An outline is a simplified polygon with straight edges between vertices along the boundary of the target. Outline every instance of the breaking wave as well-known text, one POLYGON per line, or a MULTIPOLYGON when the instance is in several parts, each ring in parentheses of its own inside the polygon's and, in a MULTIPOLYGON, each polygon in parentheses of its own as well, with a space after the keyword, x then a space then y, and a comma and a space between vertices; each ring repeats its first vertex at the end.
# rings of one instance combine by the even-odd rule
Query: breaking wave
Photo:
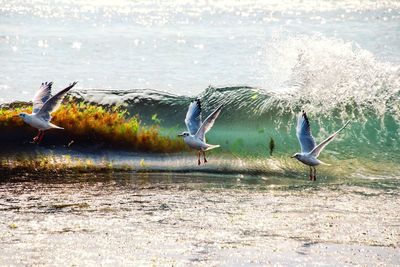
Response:
MULTIPOLYGON (((173 138, 185 128, 184 119, 189 102, 196 97, 202 98, 204 117, 220 104, 224 105, 223 111, 208 136, 208 141, 213 144, 220 144, 221 148, 211 153, 215 155, 235 157, 246 162, 250 160, 264 159, 273 156, 284 158, 300 149, 295 135, 296 115, 302 110, 306 110, 310 118, 312 131, 318 143, 350 119, 351 124, 326 149, 322 155, 323 161, 349 163, 356 162, 374 162, 383 169, 389 163, 400 162, 400 67, 391 63, 382 62, 367 51, 352 43, 330 38, 300 36, 282 40, 278 38, 267 46, 265 59, 271 62, 271 67, 265 71, 266 77, 275 77, 258 88, 246 86, 224 87, 209 87, 197 96, 183 96, 155 90, 145 89, 120 90, 90 89, 73 91, 70 101, 95 103, 106 107, 116 105, 127 110, 126 116, 137 116, 142 124, 147 126, 157 125, 161 135, 173 138), (275 145, 271 152, 271 139, 275 145)), ((289 166, 285 160, 279 163, 289 166)), ((366 166, 361 163, 356 166, 366 166)))

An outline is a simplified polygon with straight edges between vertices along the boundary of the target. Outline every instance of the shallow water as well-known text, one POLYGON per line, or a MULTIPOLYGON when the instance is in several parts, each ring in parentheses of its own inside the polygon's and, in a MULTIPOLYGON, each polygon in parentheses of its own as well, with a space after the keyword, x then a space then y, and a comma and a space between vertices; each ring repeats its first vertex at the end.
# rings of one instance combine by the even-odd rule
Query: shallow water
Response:
POLYGON ((324 263, 331 265, 380 265, 395 266, 399 264, 400 226, 399 191, 394 192, 383 188, 367 188, 358 186, 323 183, 305 183, 301 186, 275 185, 267 182, 268 178, 263 179, 252 176, 229 176, 193 174, 140 174, 127 172, 112 174, 79 174, 43 177, 38 174, 25 174, 3 178, 0 183, 0 196, 2 220, 0 227, 1 234, 0 264, 37 265, 81 265, 114 264, 118 265, 197 266, 212 265, 225 266, 306 265, 324 263))

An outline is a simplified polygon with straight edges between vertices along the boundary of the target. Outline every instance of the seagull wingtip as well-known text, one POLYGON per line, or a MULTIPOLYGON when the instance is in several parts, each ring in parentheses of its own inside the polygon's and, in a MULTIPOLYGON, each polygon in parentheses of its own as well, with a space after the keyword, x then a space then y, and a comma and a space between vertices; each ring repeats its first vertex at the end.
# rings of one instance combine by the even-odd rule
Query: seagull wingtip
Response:
POLYGON ((74 81, 74 82, 70 84, 70 88, 74 87, 78 82, 79 81, 74 81))

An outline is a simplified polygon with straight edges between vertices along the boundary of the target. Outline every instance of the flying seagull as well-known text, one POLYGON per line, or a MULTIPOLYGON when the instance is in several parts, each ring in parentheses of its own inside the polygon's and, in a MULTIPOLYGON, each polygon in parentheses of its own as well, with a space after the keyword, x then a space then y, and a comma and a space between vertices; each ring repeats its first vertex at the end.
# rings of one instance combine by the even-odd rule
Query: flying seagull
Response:
POLYGON ((303 111, 298 115, 296 134, 300 144, 301 148, 301 153, 295 153, 291 158, 295 158, 306 165, 310 166, 310 172, 309 179, 316 181, 316 170, 315 166, 322 164, 328 165, 317 159, 321 152, 336 136, 340 132, 349 124, 349 121, 337 131, 331 135, 318 145, 317 146, 314 138, 311 133, 310 124, 306 112, 303 111))
POLYGON ((200 99, 196 99, 191 101, 186 116, 185 123, 189 132, 184 132, 178 135, 184 138, 184 142, 192 149, 198 150, 198 165, 202 164, 201 163, 200 158, 202 153, 205 164, 207 162, 205 152, 206 151, 219 147, 219 145, 215 145, 207 144, 206 141, 205 135, 213 126, 215 121, 219 115, 222 109, 222 105, 209 115, 206 120, 202 124, 201 117, 201 103, 200 99))
POLYGON ((46 82, 41 84, 41 86, 34 96, 33 101, 33 110, 32 114, 20 113, 18 116, 22 118, 24 122, 39 130, 38 135, 33 138, 33 142, 39 144, 43 138, 45 130, 54 129, 65 129, 55 125, 50 122, 51 118, 51 113, 57 110, 62 101, 65 94, 77 84, 77 82, 74 82, 67 87, 56 94, 57 95, 51 96, 52 82, 46 82))

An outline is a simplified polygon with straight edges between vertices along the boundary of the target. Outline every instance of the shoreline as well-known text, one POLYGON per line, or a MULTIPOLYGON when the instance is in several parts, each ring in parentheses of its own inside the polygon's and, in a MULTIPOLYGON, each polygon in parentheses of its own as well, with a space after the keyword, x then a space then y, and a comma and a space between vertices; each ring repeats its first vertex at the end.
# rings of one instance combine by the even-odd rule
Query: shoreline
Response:
POLYGON ((166 181, 157 183, 143 176, 141 180, 122 180, 114 176, 109 180, 93 182, 85 180, 69 183, 44 183, 36 181, 15 184, 12 188, 0 184, 3 221, 0 225, 2 248, 1 265, 14 263, 14 251, 18 250, 19 264, 25 263, 47 265, 66 263, 71 264, 85 263, 90 266, 97 263, 122 265, 127 264, 148 265, 201 266, 205 265, 233 266, 243 264, 251 266, 262 266, 270 264, 291 265, 307 265, 329 260, 331 265, 378 265, 395 266, 399 264, 399 242, 397 238, 400 234, 400 204, 398 195, 392 195, 376 189, 342 187, 336 190, 326 189, 274 190, 260 191, 239 187, 233 189, 215 186, 209 187, 192 179, 192 184, 180 184, 166 181), (41 250, 51 246, 53 250, 41 250), (375 203, 387 203, 379 206, 375 203))

